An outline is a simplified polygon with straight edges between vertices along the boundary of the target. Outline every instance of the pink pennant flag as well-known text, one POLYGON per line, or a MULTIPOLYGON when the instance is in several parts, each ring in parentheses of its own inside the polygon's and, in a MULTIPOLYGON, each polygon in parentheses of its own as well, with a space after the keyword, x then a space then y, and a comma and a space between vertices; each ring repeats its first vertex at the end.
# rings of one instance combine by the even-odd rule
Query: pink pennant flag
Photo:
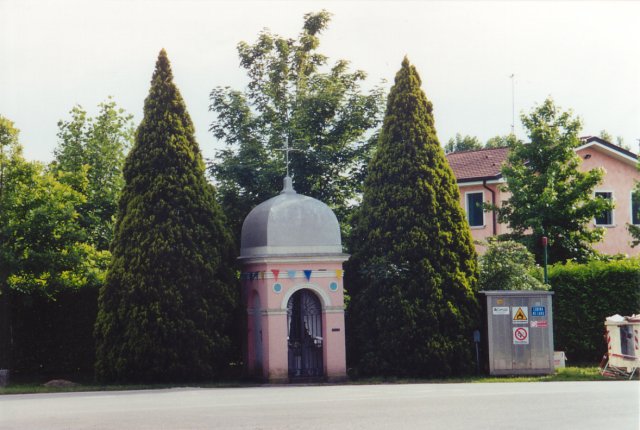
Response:
POLYGON ((271 270, 273 274, 276 281, 278 281, 278 278, 280 270, 276 269, 273 269, 271 270))

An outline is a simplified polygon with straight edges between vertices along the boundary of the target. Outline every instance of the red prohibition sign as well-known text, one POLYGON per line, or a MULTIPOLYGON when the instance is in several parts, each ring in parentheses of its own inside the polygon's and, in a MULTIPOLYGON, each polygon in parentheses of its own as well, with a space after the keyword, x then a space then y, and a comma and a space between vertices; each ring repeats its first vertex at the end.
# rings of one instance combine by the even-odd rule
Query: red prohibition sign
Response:
POLYGON ((527 337, 528 336, 527 331, 523 328, 520 328, 516 329, 514 334, 515 338, 519 341, 524 341, 527 337))

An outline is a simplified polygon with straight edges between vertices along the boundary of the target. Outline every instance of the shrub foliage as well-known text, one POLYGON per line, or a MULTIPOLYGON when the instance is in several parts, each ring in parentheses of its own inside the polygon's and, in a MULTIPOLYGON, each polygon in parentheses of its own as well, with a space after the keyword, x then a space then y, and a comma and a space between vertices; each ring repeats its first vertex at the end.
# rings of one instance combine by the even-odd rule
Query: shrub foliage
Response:
POLYGON ((12 310, 12 354, 13 358, 12 379, 20 380, 26 376, 30 378, 36 376, 44 380, 59 378, 69 379, 76 382, 93 379, 93 370, 95 358, 95 347, 93 335, 93 328, 97 312, 98 287, 94 286, 86 286, 75 290, 69 289, 58 292, 54 300, 41 294, 27 294, 17 291, 10 291, 12 310))
POLYGON ((477 280, 477 262, 469 228, 459 203, 459 191, 452 171, 448 164, 435 132, 432 106, 421 89, 421 81, 414 66, 405 58, 389 95, 386 114, 377 149, 369 166, 364 188, 363 201, 355 222, 351 247, 353 254, 347 270, 352 303, 349 310, 349 351, 352 364, 363 374, 393 376, 440 376, 463 373, 472 365, 472 333, 477 323, 477 302, 475 296, 477 280))
POLYGON ((503 241, 491 240, 487 245, 486 252, 479 257, 480 269, 480 289, 485 290, 544 290, 548 287, 541 281, 542 277, 541 268, 536 266, 534 257, 523 244, 513 241, 503 241))
POLYGON ((586 264, 569 263, 565 265, 553 265, 549 273, 549 281, 554 292, 554 341, 556 350, 564 350, 572 362, 597 362, 607 350, 604 334, 604 322, 606 317, 616 314, 627 315, 640 313, 640 258, 632 259, 605 261, 592 261, 586 264))
POLYGON ((149 93, 144 106, 144 117, 137 131, 135 145, 126 160, 124 170, 125 184, 120 201, 112 249, 113 259, 107 275, 106 285, 100 291, 98 316, 96 324, 96 370, 98 378, 108 381, 180 381, 213 378, 229 360, 230 339, 228 333, 230 316, 236 303, 236 291, 231 258, 231 237, 225 226, 222 212, 216 202, 213 188, 205 179, 205 169, 201 154, 194 137, 194 129, 182 98, 174 83, 167 55, 163 49, 158 58, 149 93))

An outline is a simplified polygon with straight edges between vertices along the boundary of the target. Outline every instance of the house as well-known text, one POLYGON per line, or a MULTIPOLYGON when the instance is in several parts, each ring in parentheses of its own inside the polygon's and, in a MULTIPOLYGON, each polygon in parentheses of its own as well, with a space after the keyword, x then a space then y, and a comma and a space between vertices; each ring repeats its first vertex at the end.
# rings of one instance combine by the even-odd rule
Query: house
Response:
MULTIPOLYGON (((606 254, 617 254, 640 255, 640 247, 631 248, 631 237, 627 229, 627 224, 640 225, 639 209, 639 201, 633 202, 632 194, 636 182, 640 181, 640 172, 637 168, 638 155, 595 136, 581 137, 583 144, 575 150, 582 160, 581 169, 585 171, 598 167, 604 168, 605 174, 602 181, 594 190, 595 195, 614 200, 615 208, 594 219, 590 225, 605 228, 604 240, 594 245, 595 249, 606 254)), ((489 237, 510 232, 508 226, 498 223, 495 212, 484 212, 478 203, 485 202, 498 205, 509 198, 508 194, 499 189, 506 182, 501 173, 501 167, 506 161, 508 154, 508 148, 494 148, 473 151, 455 152, 446 155, 457 179, 460 190, 461 205, 465 210, 474 240, 484 240, 489 237)), ((480 246, 477 251, 482 252, 484 248, 480 246)))

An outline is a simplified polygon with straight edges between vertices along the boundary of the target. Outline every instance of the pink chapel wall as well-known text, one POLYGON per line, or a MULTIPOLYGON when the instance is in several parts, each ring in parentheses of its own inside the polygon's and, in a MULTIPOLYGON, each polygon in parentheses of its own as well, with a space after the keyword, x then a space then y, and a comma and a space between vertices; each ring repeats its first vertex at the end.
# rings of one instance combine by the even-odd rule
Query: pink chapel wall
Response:
POLYGON ((272 382, 286 382, 288 378, 288 346, 287 303, 292 294, 303 288, 311 290, 318 298, 322 307, 323 358, 324 374, 329 381, 337 381, 346 379, 346 358, 343 297, 342 260, 338 261, 259 263, 248 263, 243 268, 243 299, 248 315, 246 353, 248 374, 261 377, 272 382), (312 270, 309 281, 305 275, 304 270, 312 270), (276 283, 282 285, 279 293, 273 288, 276 283), (332 281, 338 285, 334 292, 330 287, 332 281), (296 271, 293 279, 289 275, 289 271, 296 271), (262 307, 258 310, 254 309, 257 302, 262 307), (277 279, 272 270, 279 271, 277 279), (255 318, 260 318, 260 322, 256 322, 255 318), (261 328, 261 333, 255 332, 261 328), (262 351, 257 350, 262 346, 262 351))

